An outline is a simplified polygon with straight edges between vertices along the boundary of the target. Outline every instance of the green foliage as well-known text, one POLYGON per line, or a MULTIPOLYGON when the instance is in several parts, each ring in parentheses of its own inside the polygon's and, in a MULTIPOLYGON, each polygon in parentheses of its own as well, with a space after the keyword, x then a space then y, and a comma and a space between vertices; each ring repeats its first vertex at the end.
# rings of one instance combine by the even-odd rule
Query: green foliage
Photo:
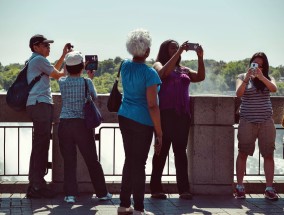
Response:
MULTIPOLYGON (((245 73, 248 67, 249 59, 245 59, 240 61, 235 61, 227 63, 223 61, 217 61, 210 59, 204 60, 206 71, 206 76, 205 80, 199 83, 192 83, 190 86, 190 95, 203 94, 212 94, 235 95, 235 89, 236 77, 238 74, 245 73)), ((95 73, 93 81, 97 91, 100 94, 106 94, 110 92, 117 74, 120 64, 123 59, 117 56, 115 59, 109 59, 99 62, 98 69, 95 73)), ((0 88, 7 90, 16 78, 19 72, 23 67, 23 65, 17 64, 11 64, 7 66, 3 66, 0 62, 0 88)), ((274 77, 277 82, 278 89, 277 93, 271 94, 277 96, 284 96, 284 82, 279 78, 284 77, 284 66, 281 66, 275 67, 270 67, 270 76, 274 77)), ((195 70, 198 68, 198 60, 192 60, 190 61, 182 61, 181 64, 195 70)), ((59 86, 56 80, 51 79, 51 86, 52 92, 60 92, 59 86)), ((145 63, 151 67, 154 62, 153 58, 145 63)), ((119 83, 119 89, 122 91, 121 83, 119 83)), ((88 76, 84 72, 83 76, 88 76)))

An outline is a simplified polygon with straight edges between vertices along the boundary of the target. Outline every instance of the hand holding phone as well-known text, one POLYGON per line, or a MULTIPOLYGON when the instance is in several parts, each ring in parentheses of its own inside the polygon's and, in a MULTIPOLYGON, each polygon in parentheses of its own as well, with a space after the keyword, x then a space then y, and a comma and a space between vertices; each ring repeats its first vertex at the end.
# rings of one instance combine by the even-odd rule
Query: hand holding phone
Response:
POLYGON ((97 55, 85 55, 85 60, 86 64, 85 66, 85 70, 97 70, 98 64, 98 59, 97 55))
POLYGON ((187 50, 192 50, 196 51, 199 46, 199 44, 197 43, 187 43, 187 50))

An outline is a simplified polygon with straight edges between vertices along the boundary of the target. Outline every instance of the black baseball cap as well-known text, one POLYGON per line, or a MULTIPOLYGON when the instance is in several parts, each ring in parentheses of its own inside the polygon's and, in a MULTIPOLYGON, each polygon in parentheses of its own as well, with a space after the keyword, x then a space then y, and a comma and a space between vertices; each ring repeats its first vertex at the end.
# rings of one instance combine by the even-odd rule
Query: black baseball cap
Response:
POLYGON ((34 35, 33 37, 31 37, 29 45, 31 49, 33 45, 40 43, 52 43, 55 41, 51 40, 47 40, 47 38, 40 34, 38 34, 34 35))

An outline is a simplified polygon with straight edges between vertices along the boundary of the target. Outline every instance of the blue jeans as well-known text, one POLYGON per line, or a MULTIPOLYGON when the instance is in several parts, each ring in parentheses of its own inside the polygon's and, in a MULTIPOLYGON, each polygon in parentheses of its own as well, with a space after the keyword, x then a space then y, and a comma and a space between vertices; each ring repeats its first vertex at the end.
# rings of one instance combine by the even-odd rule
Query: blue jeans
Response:
POLYGON ((95 141, 93 134, 93 130, 86 128, 85 124, 84 119, 60 119, 58 131, 59 143, 60 149, 64 162, 64 190, 66 195, 77 196, 78 194, 77 176, 76 172, 77 168, 77 146, 82 155, 88 169, 91 180, 96 193, 97 197, 101 197, 106 196, 107 192, 103 169, 98 159, 96 148, 95 141))
POLYGON ((151 193, 158 193, 163 191, 161 180, 162 175, 165 164, 169 151, 171 144, 172 144, 174 155, 176 171, 177 185, 179 194, 189 192, 188 167, 187 155, 186 153, 188 138, 190 122, 190 118, 187 114, 183 114, 179 115, 173 110, 164 110, 160 111, 161 117, 161 123, 163 134, 163 141, 161 151, 158 157, 156 154, 153 156, 152 165, 153 165, 150 183, 151 193))
POLYGON ((29 176, 29 185, 38 189, 42 188, 46 186, 46 182, 44 179, 48 161, 48 153, 50 144, 53 115, 53 107, 51 104, 43 103, 38 103, 35 105, 27 106, 27 113, 31 119, 33 123, 34 131, 33 129, 33 134, 32 149, 30 157, 29 176))
POLYGON ((131 204, 131 195, 133 192, 134 208, 135 210, 142 211, 144 210, 144 204, 145 182, 146 178, 145 173, 145 167, 153 136, 153 127, 151 126, 144 125, 122 116, 118 116, 119 124, 123 140, 124 149, 125 153, 125 161, 123 169, 122 182, 121 186, 120 199, 121 200, 120 207, 129 207, 131 204))

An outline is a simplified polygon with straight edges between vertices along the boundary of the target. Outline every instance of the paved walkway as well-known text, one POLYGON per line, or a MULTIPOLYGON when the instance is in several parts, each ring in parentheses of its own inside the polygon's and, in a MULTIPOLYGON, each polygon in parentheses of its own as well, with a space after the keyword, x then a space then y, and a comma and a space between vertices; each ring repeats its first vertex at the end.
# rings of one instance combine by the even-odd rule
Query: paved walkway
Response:
MULTIPOLYGON (((219 215, 231 214, 238 215, 245 214, 249 215, 262 214, 269 215, 280 214, 284 215, 284 194, 280 194, 281 198, 277 201, 270 201, 263 198, 263 195, 256 194, 250 195, 249 194, 245 200, 239 200, 235 199, 231 196, 194 196, 194 200, 180 200, 177 194, 169 194, 167 200, 161 200, 151 199, 149 194, 145 194, 145 208, 150 211, 158 215, 164 214, 169 215, 194 214, 219 215)), ((12 194, 2 193, 0 196, 0 215, 17 215, 21 214, 25 215, 36 214, 45 215, 49 214, 56 215, 87 215, 91 214, 102 215, 108 215, 117 214, 116 211, 119 204, 119 195, 114 195, 112 200, 103 202, 98 200, 91 194, 81 194, 75 205, 64 203, 62 194, 53 199, 42 199, 34 200, 26 199, 24 194, 12 194)))

